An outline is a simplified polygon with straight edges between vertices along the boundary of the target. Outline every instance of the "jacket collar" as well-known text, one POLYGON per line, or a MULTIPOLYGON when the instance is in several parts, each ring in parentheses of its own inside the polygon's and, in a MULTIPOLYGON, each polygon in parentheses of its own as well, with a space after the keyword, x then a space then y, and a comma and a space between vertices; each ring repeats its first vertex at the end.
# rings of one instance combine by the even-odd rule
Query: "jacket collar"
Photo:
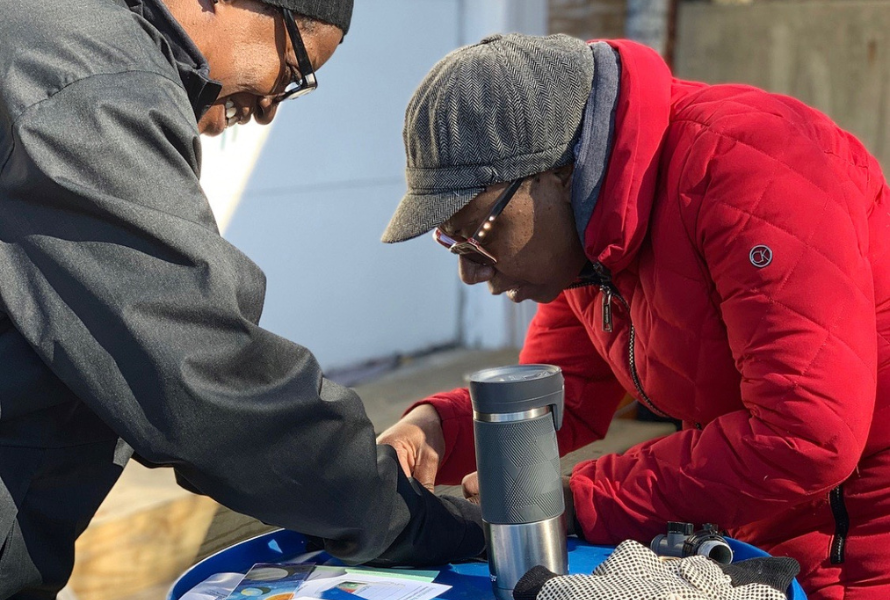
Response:
POLYGON ((161 0, 118 0, 132 11, 143 18, 158 31, 161 37, 159 43, 173 66, 177 69, 181 80, 190 100, 196 119, 198 121, 217 98, 221 90, 221 85, 210 78, 208 63, 198 48, 169 11, 161 0))
POLYGON ((608 43, 619 52, 621 64, 620 88, 615 118, 615 131, 608 165, 598 201, 586 229, 583 241, 585 252, 590 260, 601 265, 613 273, 622 270, 631 262, 646 236, 656 189, 662 143, 669 123, 671 108, 672 76, 667 66, 658 54, 646 46, 625 40, 613 40, 608 43))

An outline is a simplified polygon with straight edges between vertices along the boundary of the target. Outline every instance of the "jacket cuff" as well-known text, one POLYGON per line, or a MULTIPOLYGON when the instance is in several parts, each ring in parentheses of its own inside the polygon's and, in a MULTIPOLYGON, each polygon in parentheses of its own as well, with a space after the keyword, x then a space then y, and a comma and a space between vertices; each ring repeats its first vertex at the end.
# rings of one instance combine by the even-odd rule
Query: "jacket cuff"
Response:
POLYGON ((591 534, 595 528, 597 520, 596 509, 592 499, 592 482, 596 468, 595 459, 577 464, 573 470, 569 484, 574 510, 573 516, 574 532, 579 538, 595 543, 591 534))

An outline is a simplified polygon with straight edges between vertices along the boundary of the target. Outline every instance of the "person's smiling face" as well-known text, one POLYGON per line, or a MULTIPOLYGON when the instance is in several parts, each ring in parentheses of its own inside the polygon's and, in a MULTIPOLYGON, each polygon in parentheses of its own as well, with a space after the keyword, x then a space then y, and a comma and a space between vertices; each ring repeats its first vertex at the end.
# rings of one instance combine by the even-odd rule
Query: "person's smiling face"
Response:
MULTIPOLYGON (((281 9, 255 0, 225 0, 215 3, 208 0, 191 3, 199 9, 189 8, 188 0, 171 5, 171 10, 201 51, 210 66, 210 77, 223 85, 219 97, 199 121, 199 132, 216 136, 228 126, 249 122, 252 116, 258 123, 267 124, 274 118, 278 105, 274 98, 292 81, 301 77, 294 50, 288 35, 281 9)), ((342 31, 333 25, 314 21, 307 27, 305 21, 297 19, 298 28, 312 66, 316 71, 333 55, 343 37, 342 31)))
MULTIPOLYGON (((545 303, 554 300, 578 275, 587 260, 575 229, 575 223, 571 203, 571 165, 550 170, 527 179, 522 185, 486 235, 483 247, 498 260, 494 265, 479 264, 462 255, 459 259, 459 273, 463 282, 471 285, 486 281, 492 294, 506 293, 514 303, 529 299, 545 303)), ((471 236, 485 219, 500 194, 510 184, 504 183, 486 189, 439 228, 446 234, 463 238, 471 236)))

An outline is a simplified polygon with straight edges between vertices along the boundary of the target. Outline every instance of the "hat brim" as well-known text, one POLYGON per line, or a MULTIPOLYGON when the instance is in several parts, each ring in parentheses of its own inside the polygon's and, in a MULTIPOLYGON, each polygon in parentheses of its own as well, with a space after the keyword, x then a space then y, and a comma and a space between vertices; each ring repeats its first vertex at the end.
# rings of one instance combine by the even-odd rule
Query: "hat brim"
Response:
POLYGON ((441 225, 468 204, 475 196, 484 191, 485 187, 479 187, 436 193, 423 194, 409 193, 403 197, 380 240, 385 243, 396 243, 406 241, 417 237, 441 225))

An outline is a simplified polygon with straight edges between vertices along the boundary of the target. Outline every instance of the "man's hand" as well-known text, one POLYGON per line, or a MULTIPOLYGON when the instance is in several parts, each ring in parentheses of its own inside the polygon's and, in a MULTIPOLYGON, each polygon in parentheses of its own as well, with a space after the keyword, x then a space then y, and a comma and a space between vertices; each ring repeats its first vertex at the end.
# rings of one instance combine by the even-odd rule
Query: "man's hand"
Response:
POLYGON ((440 417, 432 405, 424 404, 415 408, 394 425, 378 436, 377 443, 390 445, 395 449, 401 466, 406 475, 415 479, 429 490, 433 491, 437 472, 445 450, 445 444, 440 417))

